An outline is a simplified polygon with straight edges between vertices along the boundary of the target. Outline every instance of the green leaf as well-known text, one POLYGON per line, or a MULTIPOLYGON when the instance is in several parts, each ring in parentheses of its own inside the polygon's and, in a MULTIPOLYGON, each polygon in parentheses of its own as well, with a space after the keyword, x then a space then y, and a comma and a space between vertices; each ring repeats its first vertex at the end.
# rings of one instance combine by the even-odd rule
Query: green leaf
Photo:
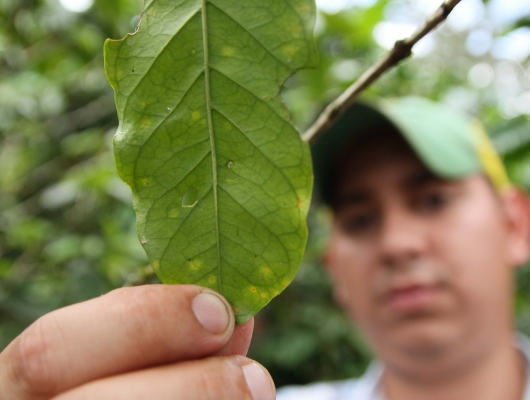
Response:
POLYGON ((116 162, 120 176, 132 189, 139 238, 157 275, 164 283, 192 283, 209 287, 223 294, 232 303, 238 324, 248 320, 289 284, 298 269, 307 239, 306 218, 311 195, 312 173, 309 149, 293 125, 280 97, 282 83, 298 69, 316 64, 317 55, 312 36, 315 11, 314 0, 147 0, 138 31, 119 41, 107 40, 105 44, 105 72, 114 90, 120 125, 114 139, 116 162))

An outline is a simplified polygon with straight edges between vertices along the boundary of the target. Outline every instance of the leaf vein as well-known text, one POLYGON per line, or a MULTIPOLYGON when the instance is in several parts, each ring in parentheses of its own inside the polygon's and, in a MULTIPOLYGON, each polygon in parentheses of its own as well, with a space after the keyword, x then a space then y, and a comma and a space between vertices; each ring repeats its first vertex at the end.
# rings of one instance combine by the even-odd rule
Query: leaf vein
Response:
MULTIPOLYGON (((235 199, 226 189, 221 186, 220 185, 220 189, 224 191, 230 198, 244 210, 253 218, 257 221, 259 225, 260 225, 266 229, 272 237, 276 237, 279 236, 275 234, 271 229, 271 228, 266 225, 257 217, 242 204, 235 199)), ((288 251, 281 241, 278 240, 279 245, 283 248, 290 263, 290 261, 288 251)))
MULTIPOLYGON (((203 197, 199 199, 197 203, 183 219, 182 219, 180 223, 176 228, 176 232, 177 230, 177 233, 180 228, 188 218, 196 209, 199 209, 198 205, 202 199, 203 199, 209 194, 212 189, 211 189, 207 191, 203 197)), ((169 240, 167 244, 162 252, 161 258, 165 257, 166 253, 170 246, 170 244, 177 234, 175 233, 169 240)))
MULTIPOLYGON (((175 105, 172 111, 165 116, 153 130, 149 133, 149 137, 141 144, 137 144, 133 146, 143 147, 147 143, 154 137, 154 135, 162 125, 172 114, 174 112, 191 89, 203 73, 204 71, 201 70, 200 74, 194 79, 192 83, 185 91, 179 102, 175 105)), ((138 161, 140 157, 136 157, 134 164, 134 175, 137 176, 137 169, 138 161)), ((138 192, 135 184, 135 191, 138 192)), ((128 143, 127 143, 127 145, 133 145, 128 143)))
POLYGON ((178 30, 173 34, 156 55, 153 59, 151 63, 148 67, 144 74, 140 79, 133 87, 131 91, 129 96, 127 96, 127 100, 125 104, 124 109, 126 108, 129 100, 132 94, 143 81, 150 71, 159 57, 163 54, 164 51, 167 47, 180 32, 182 28, 184 28, 195 15, 197 15, 201 8, 200 7, 190 14, 190 16, 184 22, 178 30))
POLYGON ((215 242, 214 244, 213 244, 207 248, 198 252, 192 256, 188 257, 191 259, 192 259, 200 255, 205 253, 211 249, 212 248, 216 246, 215 242))
POLYGON ((266 105, 282 122, 286 120, 283 116, 279 115, 277 111, 273 108, 270 105, 257 95, 241 84, 225 74, 225 73, 213 67, 211 67, 211 69, 222 75, 227 79, 250 94, 254 97, 260 102, 266 105))
POLYGON ((211 147, 213 188, 214 206, 215 231, 217 246, 217 262, 219 285, 219 292, 222 292, 221 269, 220 241, 219 232, 219 217, 217 188, 218 184, 217 179, 217 165, 215 141, 212 119, 212 111, 210 80, 209 51, 207 15, 207 4, 208 0, 202 0, 202 19, 203 41, 204 68, 205 78, 206 106, 207 110, 208 130, 210 138, 211 147))
POLYGON ((283 66, 289 70, 292 68, 287 65, 287 64, 275 55, 271 49, 270 49, 260 40, 247 28, 238 21, 224 10, 212 2, 211 4, 234 22, 250 35, 255 41, 259 44, 278 62, 283 66))
POLYGON ((275 168, 285 179, 292 190, 296 193, 298 193, 298 191, 293 185, 289 178, 286 175, 283 168, 279 167, 273 162, 269 156, 262 151, 260 147, 256 145, 246 132, 236 123, 223 113, 216 108, 214 108, 217 112, 225 118, 236 127, 247 140, 257 149, 259 153, 263 155, 275 168))
POLYGON ((205 154, 195 165, 192 169, 188 172, 176 183, 169 188, 163 193, 158 197, 153 201, 155 201, 159 200, 167 194, 177 186, 196 169, 206 158, 210 153, 210 151, 209 151, 205 153, 205 154))

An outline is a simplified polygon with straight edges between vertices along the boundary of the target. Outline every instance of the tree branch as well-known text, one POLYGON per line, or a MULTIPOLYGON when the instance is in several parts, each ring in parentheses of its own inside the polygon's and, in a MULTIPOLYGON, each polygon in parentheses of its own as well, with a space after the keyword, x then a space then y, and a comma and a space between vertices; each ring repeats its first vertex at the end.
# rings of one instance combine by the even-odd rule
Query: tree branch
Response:
POLYGON ((389 70, 411 55, 413 46, 442 22, 443 22, 454 8, 461 0, 447 0, 423 23, 412 36, 406 39, 397 41, 394 46, 386 55, 370 68, 355 82, 350 87, 331 103, 330 103, 313 124, 303 135, 303 139, 307 142, 314 143, 327 127, 331 125, 335 119, 339 116, 355 101, 362 91, 375 81, 382 75, 389 70))

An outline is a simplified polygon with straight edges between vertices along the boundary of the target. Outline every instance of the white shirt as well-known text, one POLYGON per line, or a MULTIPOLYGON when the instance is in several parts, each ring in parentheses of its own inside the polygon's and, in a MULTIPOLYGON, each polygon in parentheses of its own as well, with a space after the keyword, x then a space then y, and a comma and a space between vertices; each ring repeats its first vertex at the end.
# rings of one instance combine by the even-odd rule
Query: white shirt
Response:
MULTIPOLYGON (((361 378, 334 382, 325 382, 307 385, 308 386, 290 386, 278 389, 276 400, 385 400, 381 388, 381 380, 383 372, 383 364, 378 361, 374 361, 361 378)), ((527 379, 523 396, 521 400, 530 400, 530 339, 523 335, 517 334, 516 345, 520 352, 526 362, 527 379)))

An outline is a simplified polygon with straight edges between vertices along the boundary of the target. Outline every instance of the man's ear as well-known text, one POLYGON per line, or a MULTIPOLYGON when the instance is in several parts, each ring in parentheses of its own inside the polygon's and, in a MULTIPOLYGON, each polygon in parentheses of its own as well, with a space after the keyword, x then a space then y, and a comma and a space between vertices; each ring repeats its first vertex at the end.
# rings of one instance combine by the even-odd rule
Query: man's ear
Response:
POLYGON ((513 185, 500 194, 503 202, 505 211, 507 224, 509 245, 508 254, 510 263, 515 267, 521 266, 527 262, 530 254, 530 201, 525 191, 518 187, 513 185))

